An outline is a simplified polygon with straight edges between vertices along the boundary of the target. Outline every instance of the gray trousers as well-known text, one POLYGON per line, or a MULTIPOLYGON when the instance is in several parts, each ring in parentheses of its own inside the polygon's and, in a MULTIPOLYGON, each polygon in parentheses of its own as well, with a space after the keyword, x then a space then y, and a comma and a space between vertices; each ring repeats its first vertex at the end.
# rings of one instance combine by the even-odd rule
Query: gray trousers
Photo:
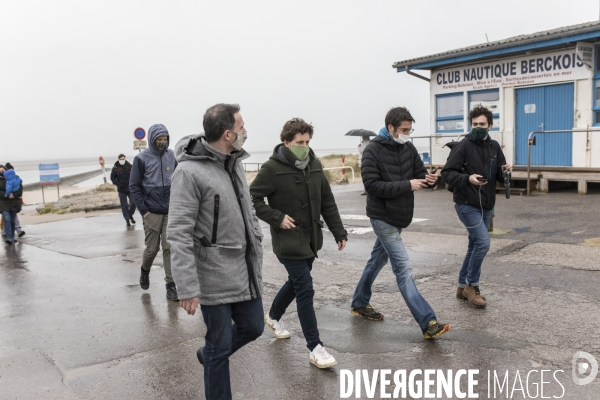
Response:
POLYGON ((151 213, 143 220, 145 235, 145 249, 143 255, 142 267, 145 271, 149 271, 162 244, 163 260, 165 275, 165 281, 169 283, 173 282, 171 270, 170 245, 167 241, 167 233, 168 215, 155 214, 151 213))

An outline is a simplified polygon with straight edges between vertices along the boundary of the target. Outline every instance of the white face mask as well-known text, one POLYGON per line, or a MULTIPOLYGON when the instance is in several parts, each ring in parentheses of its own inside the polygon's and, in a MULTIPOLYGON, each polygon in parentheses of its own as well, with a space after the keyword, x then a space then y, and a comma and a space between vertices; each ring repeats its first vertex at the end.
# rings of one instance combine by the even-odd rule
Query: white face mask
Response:
POLYGON ((392 137, 397 143, 404 144, 410 140, 408 135, 399 134, 398 138, 393 137, 393 134, 392 137))
POLYGON ((244 144, 247 139, 247 133, 236 133, 237 137, 235 141, 232 144, 233 148, 238 151, 241 150, 244 144))
POLYGON ((125 160, 118 160, 120 165, 125 165, 125 160))

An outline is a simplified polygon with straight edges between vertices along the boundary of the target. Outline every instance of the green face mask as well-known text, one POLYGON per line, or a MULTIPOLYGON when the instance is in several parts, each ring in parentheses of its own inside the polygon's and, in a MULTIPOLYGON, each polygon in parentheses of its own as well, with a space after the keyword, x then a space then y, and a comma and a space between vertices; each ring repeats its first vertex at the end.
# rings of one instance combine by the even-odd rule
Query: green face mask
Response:
POLYGON ((292 144, 290 148, 291 153, 300 161, 302 161, 306 159, 309 153, 310 149, 308 146, 297 146, 292 144))
POLYGON ((472 129, 471 134, 473 136, 474 140, 484 140, 488 135, 488 129, 479 127, 472 129))

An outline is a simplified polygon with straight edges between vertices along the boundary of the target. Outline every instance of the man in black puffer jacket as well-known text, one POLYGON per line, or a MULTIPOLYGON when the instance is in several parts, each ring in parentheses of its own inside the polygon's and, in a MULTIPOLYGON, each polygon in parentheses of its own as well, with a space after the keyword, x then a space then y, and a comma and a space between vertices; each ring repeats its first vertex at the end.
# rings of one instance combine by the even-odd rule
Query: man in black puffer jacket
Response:
POLYGON ((351 305, 353 314, 362 316, 370 320, 383 320, 383 315, 375 311, 369 304, 372 293, 372 285, 378 274, 389 259, 400 291, 413 316, 419 325, 426 339, 437 338, 450 329, 449 325, 438 323, 436 315, 431 307, 418 291, 412 276, 412 270, 406 249, 402 242, 401 233, 412 221, 414 206, 414 192, 435 183, 438 175, 428 174, 416 149, 409 140, 414 120, 408 110, 402 106, 390 110, 385 119, 386 127, 381 129, 378 136, 369 143, 363 153, 361 164, 361 170, 364 186, 367 192, 367 213, 377 238, 369 260, 355 291, 351 305))
POLYGON ((125 154, 120 154, 117 161, 113 166, 110 177, 113 184, 116 185, 124 218, 128 227, 136 223, 133 217, 136 210, 136 207, 129 189, 129 183, 132 166, 126 159, 125 154), (129 198, 129 204, 127 203, 129 198))
POLYGON ((485 297, 481 295, 479 285, 482 263, 490 247, 490 237, 488 231, 492 208, 494 208, 496 196, 496 182, 503 182, 503 170, 512 171, 512 166, 506 163, 505 157, 498 142, 490 138, 488 131, 492 129, 493 113, 483 106, 474 107, 469 114, 472 130, 465 138, 452 148, 446 164, 441 172, 445 180, 453 189, 455 209, 460 220, 467 230, 469 235, 469 242, 466 255, 459 273, 456 296, 460 299, 465 299, 478 308, 483 308, 487 305, 485 297))

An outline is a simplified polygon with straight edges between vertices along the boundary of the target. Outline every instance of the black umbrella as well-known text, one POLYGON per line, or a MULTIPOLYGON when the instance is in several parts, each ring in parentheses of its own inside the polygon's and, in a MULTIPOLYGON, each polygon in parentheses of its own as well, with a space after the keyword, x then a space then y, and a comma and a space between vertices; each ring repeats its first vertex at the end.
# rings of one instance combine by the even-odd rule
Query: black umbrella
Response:
POLYGON ((367 130, 363 129, 354 129, 345 134, 345 136, 357 136, 362 137, 377 136, 377 134, 372 131, 367 130))

